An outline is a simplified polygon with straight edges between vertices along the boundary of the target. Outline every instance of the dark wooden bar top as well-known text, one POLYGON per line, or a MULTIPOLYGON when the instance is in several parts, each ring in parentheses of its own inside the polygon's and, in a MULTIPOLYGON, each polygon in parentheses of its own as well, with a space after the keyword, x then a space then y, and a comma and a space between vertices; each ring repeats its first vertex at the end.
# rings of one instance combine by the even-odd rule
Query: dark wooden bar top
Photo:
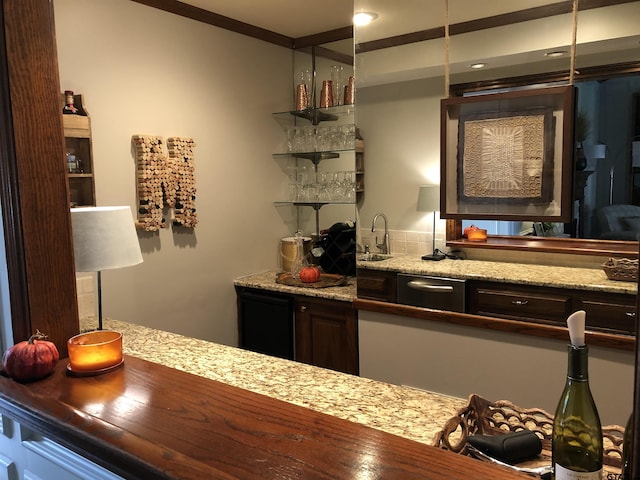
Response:
POLYGON ((90 377, 71 377, 66 372, 67 360, 61 360, 52 375, 40 381, 23 384, 0 376, 0 412, 127 479, 328 479, 456 479, 482 478, 503 480, 529 477, 466 457, 232 386, 126 355, 124 367, 106 374, 90 377))

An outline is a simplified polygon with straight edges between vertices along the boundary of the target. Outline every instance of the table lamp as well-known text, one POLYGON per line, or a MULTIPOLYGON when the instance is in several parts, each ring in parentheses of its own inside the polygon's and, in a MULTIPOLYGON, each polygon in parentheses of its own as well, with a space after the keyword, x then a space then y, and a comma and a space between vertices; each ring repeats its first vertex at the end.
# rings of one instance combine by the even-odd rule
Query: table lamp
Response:
POLYGON ((75 266, 77 272, 97 272, 98 314, 98 330, 102 330, 101 270, 113 269, 136 265, 143 261, 131 210, 129 206, 106 206, 104 207, 84 207, 71 209, 71 216, 74 248, 75 266))
POLYGON ((426 212, 433 211, 433 221, 432 254, 423 255, 421 258, 425 260, 439 261, 445 258, 444 254, 436 250, 435 246, 436 226, 436 212, 440 207, 440 188, 438 184, 420 186, 417 208, 417 211, 426 212))

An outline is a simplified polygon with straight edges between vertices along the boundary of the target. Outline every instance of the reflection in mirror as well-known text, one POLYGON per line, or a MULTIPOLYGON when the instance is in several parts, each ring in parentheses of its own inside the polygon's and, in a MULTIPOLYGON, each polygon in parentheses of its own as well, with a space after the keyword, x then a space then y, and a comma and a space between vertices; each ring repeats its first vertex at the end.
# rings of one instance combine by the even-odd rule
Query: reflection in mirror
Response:
MULTIPOLYGON (((357 120, 367 144, 367 197, 359 211, 364 222, 377 211, 384 211, 398 230, 430 231, 432 226, 406 206, 416 203, 418 184, 439 182, 440 145, 438 117, 440 99, 446 97, 445 81, 444 1, 416 0, 403 12, 389 12, 382 1, 356 0, 355 9, 378 12, 378 19, 367 26, 355 28, 356 69, 358 82, 357 120), (415 191, 407 186, 416 183, 415 191)), ((529 85, 538 85, 551 80, 567 85, 569 76, 572 29, 572 1, 525 1, 506 5, 502 2, 472 2, 460 0, 450 3, 449 18, 451 38, 448 52, 451 86, 488 89, 501 88, 502 79, 527 78, 529 85), (469 67, 475 63, 485 63, 487 67, 475 70, 469 67), (565 52, 558 56, 544 55, 552 52, 565 52)), ((612 78, 640 71, 636 66, 603 72, 597 78, 584 75, 591 68, 637 62, 640 28, 630 20, 640 15, 640 1, 614 1, 583 4, 578 14, 576 62, 579 109, 589 110, 594 119, 609 111, 617 113, 617 122, 631 118, 635 112, 631 98, 636 84, 621 86, 612 78), (627 90, 627 103, 620 109, 621 97, 612 102, 604 96, 627 90)), ((632 202, 632 138, 625 140, 628 151, 623 155, 621 144, 611 138, 613 126, 609 120, 591 122, 589 132, 583 141, 587 164, 579 176, 586 177, 584 189, 585 199, 579 204, 574 197, 575 219, 567 225, 535 225, 526 222, 516 225, 496 225, 496 232, 525 238, 520 234, 567 235, 574 238, 605 238, 595 212, 609 203, 608 195, 613 192, 612 203, 632 202), (611 167, 615 167, 613 189, 610 180, 611 167), (602 149, 605 144, 605 158, 597 159, 602 149)), ((597 251, 629 251, 631 242, 598 243, 597 251)), ((438 222, 439 247, 444 248, 444 220, 438 222)), ((447 237, 451 234, 462 231, 460 223, 447 227, 447 237)), ((581 240, 573 240, 570 249, 588 245, 581 240)), ((619 132, 632 127, 618 125, 619 132)))
MULTIPOLYGON (((635 240, 640 223, 640 124, 638 120, 640 91, 640 75, 627 73, 631 70, 640 70, 640 65, 624 65, 598 69, 599 73, 592 78, 576 81, 577 97, 575 137, 576 150, 573 189, 574 208, 572 221, 565 224, 546 222, 487 222, 482 224, 491 234, 504 235, 532 235, 536 236, 631 241, 635 240)), ((530 81, 525 78, 518 82, 513 79, 507 82, 515 86, 530 81)), ((472 223, 477 225, 479 221, 463 221, 463 228, 472 223)), ((580 78, 589 77, 589 70, 584 70, 580 78)))

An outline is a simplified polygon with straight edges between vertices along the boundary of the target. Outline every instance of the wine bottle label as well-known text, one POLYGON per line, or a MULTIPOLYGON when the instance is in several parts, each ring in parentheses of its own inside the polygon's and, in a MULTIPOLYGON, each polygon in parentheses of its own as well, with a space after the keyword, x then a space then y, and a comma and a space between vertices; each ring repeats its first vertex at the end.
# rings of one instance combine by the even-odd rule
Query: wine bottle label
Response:
POLYGON ((571 470, 560 465, 556 463, 555 466, 555 480, 602 480, 602 470, 591 472, 579 472, 571 470))

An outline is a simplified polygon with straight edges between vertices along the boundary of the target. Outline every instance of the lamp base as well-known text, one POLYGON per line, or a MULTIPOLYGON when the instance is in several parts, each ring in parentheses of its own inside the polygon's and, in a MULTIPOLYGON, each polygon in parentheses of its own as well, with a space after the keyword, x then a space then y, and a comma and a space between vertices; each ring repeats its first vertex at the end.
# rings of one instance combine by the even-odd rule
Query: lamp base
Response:
POLYGON ((442 260, 446 258, 445 254, 441 253, 436 250, 434 250, 433 254, 428 255, 424 255, 420 258, 423 260, 438 261, 442 260))

